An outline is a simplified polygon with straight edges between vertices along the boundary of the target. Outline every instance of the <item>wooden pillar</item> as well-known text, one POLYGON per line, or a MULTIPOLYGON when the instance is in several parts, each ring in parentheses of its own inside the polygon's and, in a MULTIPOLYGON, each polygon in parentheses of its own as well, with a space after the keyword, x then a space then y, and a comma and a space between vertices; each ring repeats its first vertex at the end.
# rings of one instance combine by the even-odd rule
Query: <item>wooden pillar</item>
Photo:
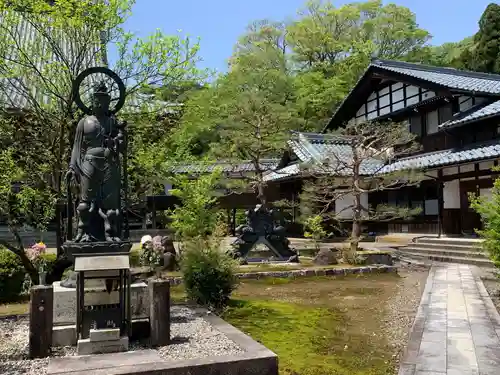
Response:
POLYGON ((152 346, 164 346, 169 344, 170 340, 170 283, 168 280, 152 279, 148 282, 150 310, 150 337, 152 346))
POLYGON ((30 293, 30 312, 29 335, 29 356, 31 359, 36 358, 43 358, 49 356, 52 343, 53 317, 53 287, 37 285, 31 288, 30 293))
POLYGON ((444 185, 442 179, 443 173, 441 168, 438 172, 438 177, 436 181, 438 185, 437 187, 438 191, 438 237, 441 237, 443 230, 443 220, 444 200, 443 193, 444 185))
POLYGON ((233 238, 236 234, 235 232, 236 228, 236 208, 233 208, 232 211, 232 226, 231 230, 233 238))
POLYGON ((155 197, 153 197, 152 202, 152 229, 155 230, 156 230, 156 201, 155 197))
POLYGON ((62 212, 64 208, 64 203, 60 200, 58 200, 56 204, 55 216, 56 226, 56 253, 58 258, 62 256, 63 229, 62 212))

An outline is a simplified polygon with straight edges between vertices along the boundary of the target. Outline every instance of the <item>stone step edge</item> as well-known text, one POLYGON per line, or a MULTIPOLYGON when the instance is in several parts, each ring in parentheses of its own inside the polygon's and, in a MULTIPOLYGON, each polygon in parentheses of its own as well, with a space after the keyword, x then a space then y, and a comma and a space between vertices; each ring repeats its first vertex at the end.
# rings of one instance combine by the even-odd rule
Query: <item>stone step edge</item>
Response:
POLYGON ((421 248, 410 247, 406 247, 398 250, 402 253, 408 252, 409 253, 416 253, 426 255, 433 255, 452 256, 469 258, 474 259, 488 259, 488 255, 482 252, 478 252, 462 251, 443 249, 421 248))
POLYGON ((406 245, 409 246, 426 246, 444 248, 451 247, 449 248, 466 249, 477 249, 481 250, 483 246, 479 245, 472 245, 472 246, 464 244, 446 244, 430 242, 413 242, 406 245))
MULTIPOLYGON (((378 266, 370 265, 372 266, 366 266, 343 268, 324 268, 304 269, 298 270, 276 271, 250 272, 244 273, 237 273, 236 276, 240 279, 244 279, 257 280, 267 278, 292 278, 305 277, 328 276, 342 276, 354 274, 379 273, 395 273, 399 270, 397 266, 382 265, 378 266)), ((180 285, 182 282, 182 277, 168 278, 172 285, 180 285)))
POLYGON ((407 258, 411 258, 414 257, 418 259, 426 259, 434 261, 454 263, 473 264, 481 263, 487 265, 494 264, 488 259, 483 259, 463 257, 451 256, 436 256, 428 254, 422 254, 410 252, 402 252, 401 255, 407 258), (466 262, 456 262, 456 260, 468 261, 466 262))

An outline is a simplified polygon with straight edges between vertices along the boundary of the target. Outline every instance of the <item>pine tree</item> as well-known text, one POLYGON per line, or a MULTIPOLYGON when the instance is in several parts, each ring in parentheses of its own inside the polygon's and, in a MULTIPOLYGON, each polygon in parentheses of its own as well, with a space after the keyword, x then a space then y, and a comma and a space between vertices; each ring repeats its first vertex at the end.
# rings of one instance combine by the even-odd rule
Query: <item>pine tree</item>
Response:
POLYGON ((492 3, 486 9, 479 22, 479 30, 474 37, 474 45, 473 49, 464 51, 462 58, 464 68, 480 72, 491 73, 500 73, 500 5, 492 3))

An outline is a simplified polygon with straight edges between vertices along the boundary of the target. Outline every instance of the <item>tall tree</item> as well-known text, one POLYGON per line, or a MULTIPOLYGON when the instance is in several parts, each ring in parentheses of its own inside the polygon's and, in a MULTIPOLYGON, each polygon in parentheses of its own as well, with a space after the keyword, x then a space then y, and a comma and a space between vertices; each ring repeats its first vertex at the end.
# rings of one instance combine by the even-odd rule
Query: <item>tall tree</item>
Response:
POLYGON ((282 44, 283 40, 268 23, 262 23, 250 29, 249 33, 243 36, 236 47, 230 62, 229 72, 219 77, 209 90, 202 92, 186 104, 182 130, 179 132, 187 144, 193 133, 186 129, 210 131, 217 136, 212 151, 213 157, 225 159, 230 162, 239 162, 246 159, 253 164, 255 173, 243 177, 247 184, 254 188, 261 202, 266 203, 264 175, 270 167, 266 159, 278 157, 286 142, 288 131, 297 127, 297 118, 294 107, 294 92, 293 79, 289 72, 286 58, 282 44))
POLYGON ((352 228, 350 240, 351 246, 347 257, 350 262, 354 260, 360 239, 363 222, 387 220, 415 215, 419 210, 406 207, 395 207, 384 204, 376 207, 370 207, 363 201, 362 196, 376 192, 399 189, 416 184, 421 180, 420 175, 416 169, 408 169, 382 174, 382 168, 393 158, 394 154, 406 154, 414 152, 420 147, 415 140, 415 136, 408 131, 406 124, 392 123, 366 123, 362 124, 350 124, 333 135, 333 141, 337 140, 340 146, 331 150, 327 155, 323 155, 323 159, 309 166, 311 178, 304 188, 301 198, 301 205, 313 215, 319 215, 325 220, 331 222, 347 221, 352 223, 352 228), (338 206, 340 201, 344 201, 340 208, 338 206))
POLYGON ((430 37, 428 32, 418 27, 415 16, 409 9, 392 4, 384 5, 380 0, 352 3, 336 7, 329 1, 313 1, 307 2, 304 10, 299 15, 299 19, 287 26, 287 41, 291 56, 299 71, 296 82, 298 90, 298 102, 301 115, 306 119, 316 124, 317 129, 321 128, 343 98, 366 68, 372 57, 392 59, 402 59, 417 53, 426 44, 430 37))
POLYGON ((468 49, 463 52, 461 59, 465 68, 476 71, 490 73, 500 73, 500 5, 493 3, 488 5, 479 22, 479 30, 474 37, 474 44, 473 48, 468 49))
POLYGON ((437 46, 427 46, 423 48, 417 53, 408 55, 406 59, 411 62, 419 62, 435 66, 460 68, 464 68, 463 59, 464 54, 469 52, 473 47, 474 43, 473 37, 468 37, 458 42, 450 42, 437 46))

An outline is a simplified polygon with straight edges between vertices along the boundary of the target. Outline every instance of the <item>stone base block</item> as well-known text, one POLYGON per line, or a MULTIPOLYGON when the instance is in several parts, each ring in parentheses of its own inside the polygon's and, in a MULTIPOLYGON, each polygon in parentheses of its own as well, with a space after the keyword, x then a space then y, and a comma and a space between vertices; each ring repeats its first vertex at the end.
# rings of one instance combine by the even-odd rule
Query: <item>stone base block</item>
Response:
POLYGON ((77 345, 77 351, 78 355, 102 354, 109 353, 115 353, 128 351, 129 338, 126 335, 118 340, 100 341, 91 341, 91 339, 82 339, 78 340, 77 345))
POLYGON ((119 340, 120 338, 120 329, 118 328, 114 328, 112 329, 92 329, 91 328, 89 337, 92 342, 108 341, 119 340))
MULTIPOLYGON (((57 347, 69 346, 73 346, 77 345, 76 325, 69 325, 65 326, 57 326, 53 328, 52 341, 52 346, 57 347)), ((131 340, 139 340, 147 338, 150 336, 150 326, 149 319, 141 319, 137 320, 132 320, 132 329, 131 340)))
POLYGON ((76 345, 77 341, 76 329, 76 325, 70 325, 68 326, 61 326, 53 327, 52 340, 52 346, 56 347, 71 346, 76 345))
MULTIPOLYGON (((54 289, 53 318, 54 326, 71 325, 76 325, 76 288, 70 288, 62 287, 58 281, 52 284, 54 289)), ((146 283, 142 283, 131 284, 131 309, 132 319, 144 319, 149 318, 149 297, 146 283)), ((97 280, 103 284, 92 288, 85 288, 85 305, 112 304, 119 302, 119 298, 118 291, 113 291, 109 294, 106 292, 104 282, 97 280)))

